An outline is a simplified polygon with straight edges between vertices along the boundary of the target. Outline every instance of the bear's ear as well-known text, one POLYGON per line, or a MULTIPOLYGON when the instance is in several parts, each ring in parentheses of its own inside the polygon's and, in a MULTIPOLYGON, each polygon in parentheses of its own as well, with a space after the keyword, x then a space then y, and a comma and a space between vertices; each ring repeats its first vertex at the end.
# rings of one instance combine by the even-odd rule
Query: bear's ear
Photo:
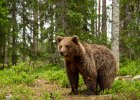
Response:
POLYGON ((75 35, 72 37, 72 41, 76 44, 78 44, 79 37, 75 35))
POLYGON ((64 37, 58 36, 56 38, 57 43, 59 43, 63 38, 64 37))

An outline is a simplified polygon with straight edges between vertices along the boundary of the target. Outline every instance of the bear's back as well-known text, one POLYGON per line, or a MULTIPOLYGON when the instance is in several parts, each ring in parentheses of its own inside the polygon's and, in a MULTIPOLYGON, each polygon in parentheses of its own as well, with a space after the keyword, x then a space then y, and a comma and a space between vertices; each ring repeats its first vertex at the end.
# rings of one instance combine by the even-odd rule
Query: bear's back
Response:
POLYGON ((115 57, 113 53, 110 49, 103 45, 90 44, 84 43, 83 45, 87 53, 89 53, 90 56, 93 56, 96 66, 97 70, 99 68, 100 69, 102 67, 106 67, 110 68, 114 66, 114 67, 118 65, 117 64, 116 62, 117 62, 115 57))

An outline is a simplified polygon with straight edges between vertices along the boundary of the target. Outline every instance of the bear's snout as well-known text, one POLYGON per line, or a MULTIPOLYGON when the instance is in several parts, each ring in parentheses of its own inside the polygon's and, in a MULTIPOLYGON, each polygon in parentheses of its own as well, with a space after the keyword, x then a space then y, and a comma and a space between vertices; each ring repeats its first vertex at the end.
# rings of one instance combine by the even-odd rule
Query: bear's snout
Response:
POLYGON ((64 56, 64 52, 61 51, 60 54, 62 56, 64 56))

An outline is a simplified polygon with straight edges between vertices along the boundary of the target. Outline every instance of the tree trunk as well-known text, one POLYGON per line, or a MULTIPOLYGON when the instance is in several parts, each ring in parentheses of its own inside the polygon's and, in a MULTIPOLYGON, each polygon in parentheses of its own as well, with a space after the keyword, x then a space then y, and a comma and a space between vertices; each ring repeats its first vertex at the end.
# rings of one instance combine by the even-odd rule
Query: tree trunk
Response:
POLYGON ((70 27, 69 27, 66 13, 67 7, 67 0, 61 0, 60 4, 61 2, 60 6, 64 7, 62 8, 65 9, 61 14, 62 19, 61 24, 62 22, 62 29, 63 29, 65 34, 68 36, 71 34, 72 34, 71 31, 70 27))
POLYGON ((16 30, 16 2, 13 2, 12 7, 11 11, 12 9, 12 18, 13 22, 12 33, 12 65, 16 65, 17 61, 17 56, 16 51, 17 53, 17 46, 16 48, 17 43, 16 45, 16 37, 17 37, 16 33, 17 35, 16 30))
POLYGON ((113 0, 112 3, 112 43, 111 47, 113 52, 119 62, 119 0, 113 0))
MULTIPOLYGON (((98 35, 98 17, 96 17, 95 24, 95 32, 97 38, 98 35)), ((96 1, 95 12, 96 10, 96 15, 98 15, 97 12, 98 5, 96 1)))
MULTIPOLYGON (((45 17, 46 16, 45 13, 44 13, 47 8, 47 11, 48 9, 47 7, 45 10, 43 8, 45 3, 45 5, 48 5, 48 1, 47 1, 44 3, 43 4, 42 0, 39 0, 39 5, 38 6, 39 10, 38 8, 39 13, 38 16, 39 14, 39 19, 38 19, 40 23, 39 25, 40 29, 40 45, 41 43, 40 51, 43 52, 45 47, 44 48, 43 41, 44 37, 43 33, 44 29, 45 17)), ((47 18, 48 17, 46 17, 46 18, 47 18)))
POLYGON ((54 17, 53 19, 54 14, 53 10, 54 10, 52 5, 51 7, 50 5, 49 10, 52 11, 50 17, 50 25, 48 33, 48 41, 49 45, 48 52, 49 53, 51 54, 55 52, 55 48, 53 47, 55 47, 53 42, 54 28, 54 17))
MULTIPOLYGON (((13 34, 12 38, 12 65, 16 65, 17 60, 16 49, 16 38, 13 34)), ((15 29, 13 27, 13 32, 16 32, 15 31, 15 29)), ((14 33, 12 33, 14 34, 16 33, 14 33)))
MULTIPOLYGON (((36 7, 34 4, 33 11, 33 49, 32 47, 33 52, 33 56, 36 57, 38 56, 36 54, 38 50, 38 3, 36 7)), ((36 2, 37 2, 37 1, 36 0, 36 2)))
POLYGON ((98 37, 100 37, 100 0, 98 0, 98 37))
POLYGON ((26 37, 25 39, 26 30, 25 17, 25 13, 26 11, 24 1, 22 3, 22 8, 23 6, 22 11, 22 17, 23 31, 22 35, 23 43, 23 52, 22 57, 23 55, 22 59, 24 63, 26 60, 26 37))
POLYGON ((62 32, 62 29, 66 36, 68 36, 73 33, 72 32, 72 31, 70 26, 69 26, 67 14, 68 9, 67 5, 68 7, 68 1, 66 0, 61 0, 57 2, 56 3, 56 8, 54 9, 63 9, 60 13, 60 11, 56 13, 56 17, 55 15, 56 19, 56 24, 57 22, 56 30, 61 30, 62 32))
POLYGON ((4 51, 4 64, 10 65, 8 63, 8 45, 6 40, 4 51))
POLYGON ((106 0, 102 0, 102 37, 103 41, 107 42, 107 20, 106 7, 106 0))

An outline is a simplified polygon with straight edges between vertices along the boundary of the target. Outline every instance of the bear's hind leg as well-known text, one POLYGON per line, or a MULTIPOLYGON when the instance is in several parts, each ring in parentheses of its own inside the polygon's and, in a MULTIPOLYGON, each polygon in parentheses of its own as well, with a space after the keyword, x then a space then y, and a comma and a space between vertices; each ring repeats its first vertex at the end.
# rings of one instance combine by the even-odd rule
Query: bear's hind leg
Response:
POLYGON ((109 77, 105 76, 101 77, 100 75, 100 79, 99 77, 98 82, 100 87, 100 91, 104 90, 103 91, 106 89, 110 89, 112 86, 114 79, 114 77, 112 76, 109 77))
POLYGON ((97 85, 96 80, 96 76, 92 77, 94 76, 90 77, 84 77, 84 80, 87 87, 87 95, 97 94, 96 93, 97 85))

